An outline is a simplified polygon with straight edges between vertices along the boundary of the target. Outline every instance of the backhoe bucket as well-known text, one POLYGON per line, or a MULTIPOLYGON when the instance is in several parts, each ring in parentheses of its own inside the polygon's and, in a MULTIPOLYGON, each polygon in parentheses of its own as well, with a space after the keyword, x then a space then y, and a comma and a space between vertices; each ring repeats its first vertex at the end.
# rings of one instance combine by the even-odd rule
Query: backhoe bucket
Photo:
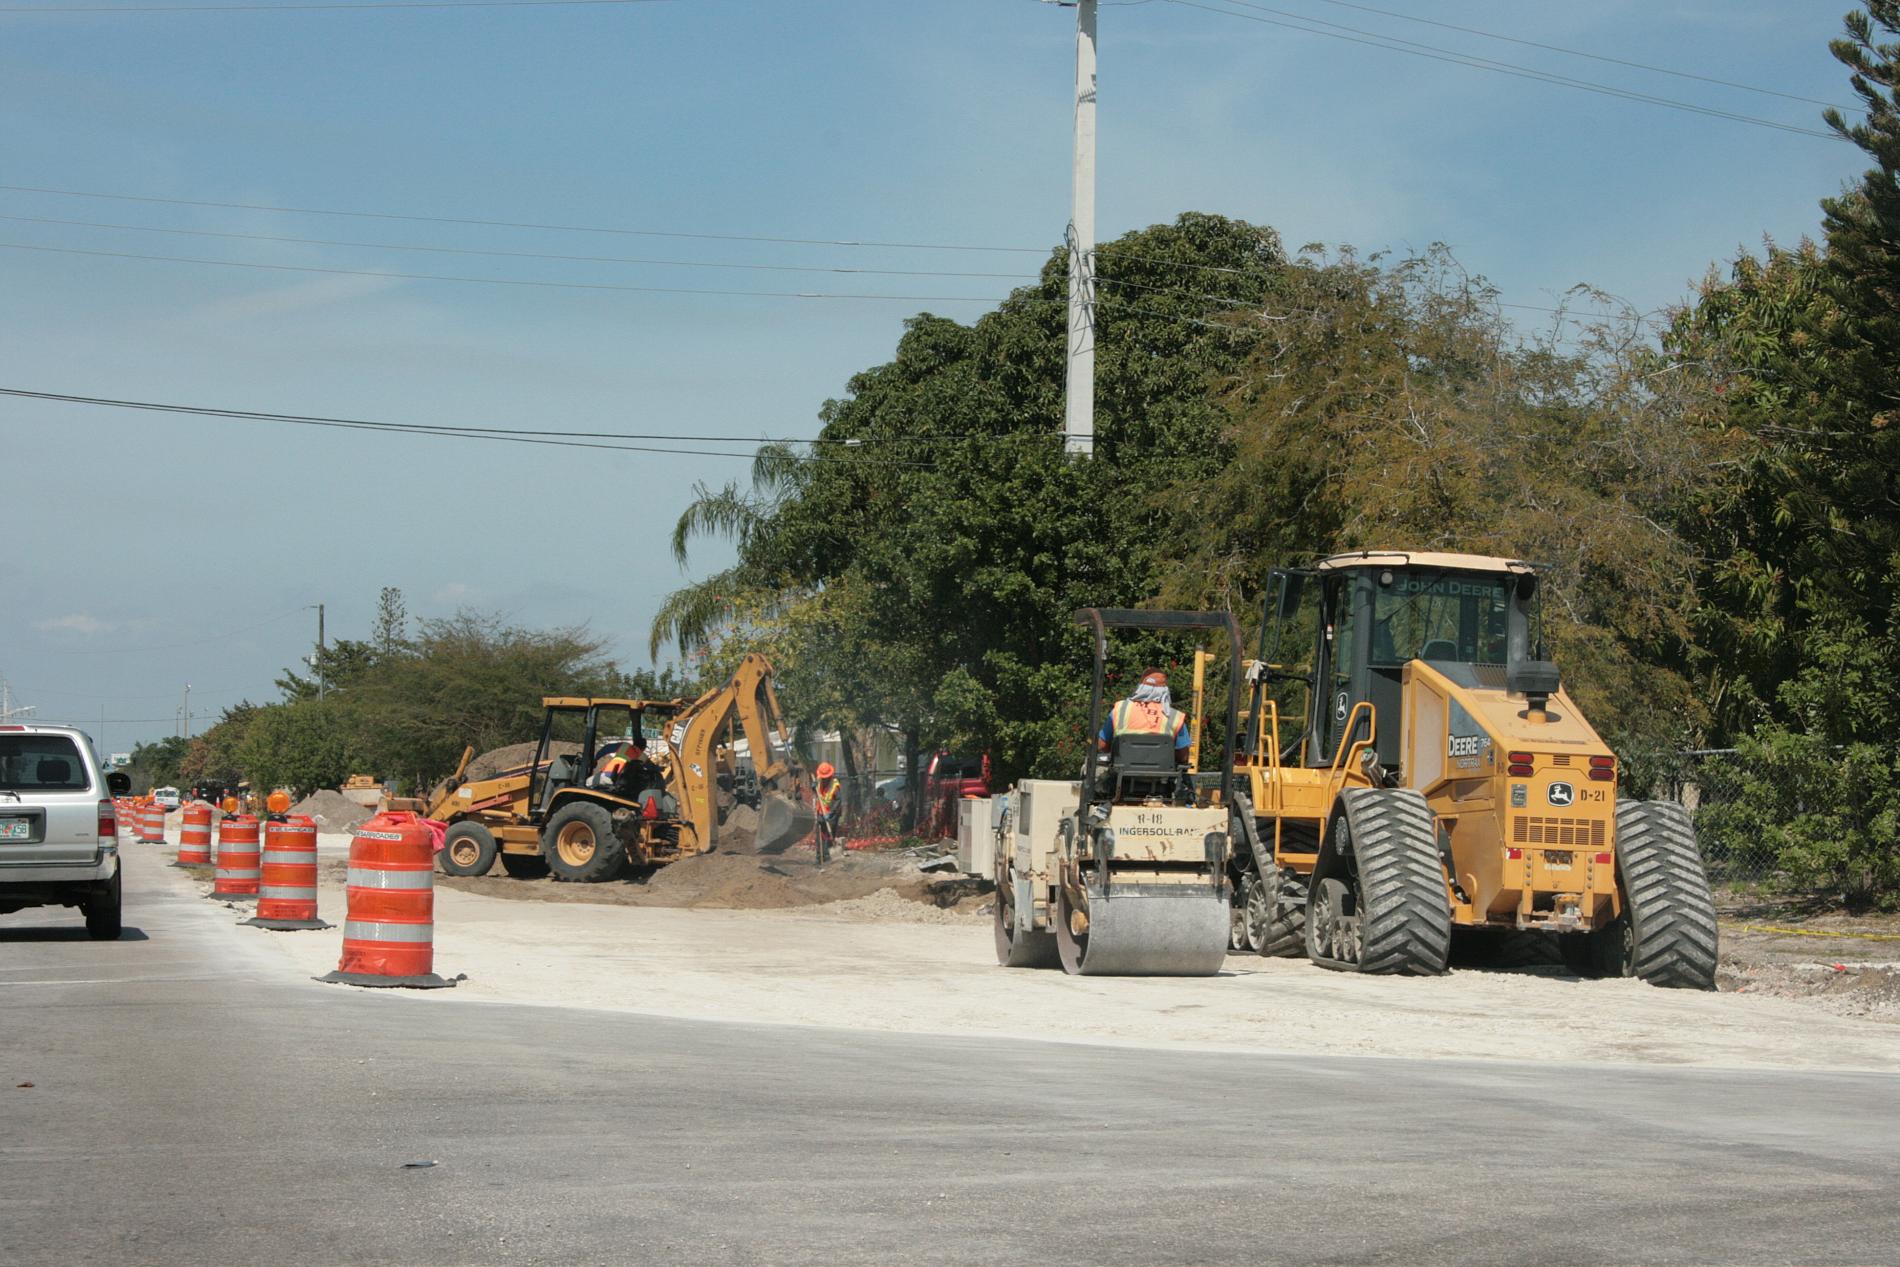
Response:
POLYGON ((756 850, 762 853, 779 853, 804 839, 813 830, 815 819, 809 806, 772 793, 764 793, 761 800, 760 817, 756 835, 756 850))

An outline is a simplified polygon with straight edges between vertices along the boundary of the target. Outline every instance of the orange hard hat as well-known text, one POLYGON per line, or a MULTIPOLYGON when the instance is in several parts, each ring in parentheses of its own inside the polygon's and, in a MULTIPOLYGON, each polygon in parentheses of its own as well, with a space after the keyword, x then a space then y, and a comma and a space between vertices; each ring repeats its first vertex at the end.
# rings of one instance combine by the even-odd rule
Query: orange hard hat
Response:
POLYGON ((835 774, 835 767, 829 762, 822 762, 817 766, 816 773, 817 777, 821 779, 832 778, 835 774))
POLYGON ((1165 686, 1169 683, 1166 673, 1159 669, 1150 669, 1142 675, 1139 681, 1139 685, 1165 686))

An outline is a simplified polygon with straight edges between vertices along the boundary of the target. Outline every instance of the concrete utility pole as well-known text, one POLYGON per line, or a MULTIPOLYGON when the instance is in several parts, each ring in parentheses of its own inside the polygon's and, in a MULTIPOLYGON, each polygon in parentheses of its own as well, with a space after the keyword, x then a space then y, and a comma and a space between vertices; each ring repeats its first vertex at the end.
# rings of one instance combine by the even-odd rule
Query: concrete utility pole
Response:
POLYGON ((326 685, 322 657, 325 647, 324 603, 312 605, 317 613, 317 630, 316 653, 310 658, 310 662, 317 679, 319 701, 324 698, 326 685))
POLYGON ((183 732, 183 738, 188 741, 191 737, 190 724, 191 716, 189 712, 189 696, 191 687, 189 683, 184 685, 182 709, 181 711, 183 732))
POLYGON ((1095 284, 1094 270, 1097 65, 1097 0, 1076 0, 1077 25, 1072 202, 1072 217, 1067 236, 1069 267, 1069 310, 1065 424, 1067 452, 1088 456, 1094 452, 1095 284))

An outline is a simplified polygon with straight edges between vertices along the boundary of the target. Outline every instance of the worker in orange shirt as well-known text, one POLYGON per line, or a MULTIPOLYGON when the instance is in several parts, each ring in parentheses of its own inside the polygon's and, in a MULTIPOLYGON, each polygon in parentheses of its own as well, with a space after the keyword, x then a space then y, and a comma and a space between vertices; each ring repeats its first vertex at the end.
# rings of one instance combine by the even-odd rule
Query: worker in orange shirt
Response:
POLYGON ((837 837, 837 830, 842 811, 841 782, 836 776, 835 767, 829 762, 822 762, 816 767, 813 794, 813 807, 816 820, 818 861, 824 863, 837 837))

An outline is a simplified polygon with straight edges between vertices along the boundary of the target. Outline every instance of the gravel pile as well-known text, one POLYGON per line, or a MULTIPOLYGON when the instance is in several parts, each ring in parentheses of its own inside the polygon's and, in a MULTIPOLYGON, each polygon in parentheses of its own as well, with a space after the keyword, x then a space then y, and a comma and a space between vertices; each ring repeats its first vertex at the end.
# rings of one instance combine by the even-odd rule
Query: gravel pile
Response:
POLYGON ((371 817, 375 811, 348 799, 341 792, 331 789, 321 789, 292 806, 290 813, 309 816, 315 821, 320 832, 343 832, 371 817))

